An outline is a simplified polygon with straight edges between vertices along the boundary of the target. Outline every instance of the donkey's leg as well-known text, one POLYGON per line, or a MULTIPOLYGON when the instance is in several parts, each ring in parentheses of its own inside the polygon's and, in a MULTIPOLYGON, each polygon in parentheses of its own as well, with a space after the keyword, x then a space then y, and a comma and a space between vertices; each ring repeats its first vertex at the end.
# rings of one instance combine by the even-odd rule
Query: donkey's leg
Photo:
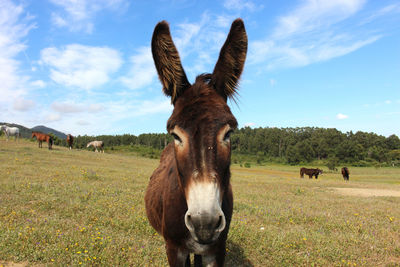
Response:
MULTIPOLYGON (((224 260, 225 255, 224 254, 223 258, 218 261, 216 255, 203 255, 202 258, 202 263, 207 267, 216 267, 223 266, 224 260)), ((202 266, 201 264, 200 266, 202 266)))
POLYGON ((189 253, 186 259, 185 266, 186 267, 191 267, 190 255, 189 253))
POLYGON ((225 259, 226 253, 226 244, 227 243, 223 242, 219 245, 218 244, 218 249, 215 254, 215 262, 210 262, 208 261, 212 258, 208 258, 205 256, 203 256, 203 264, 208 267, 215 266, 221 267, 224 266, 225 259))
POLYGON ((169 265, 172 267, 185 267, 189 253, 180 249, 169 243, 166 244, 166 249, 169 265))
POLYGON ((195 254, 194 257, 194 266, 196 267, 200 267, 204 266, 202 264, 202 256, 197 254, 195 254))

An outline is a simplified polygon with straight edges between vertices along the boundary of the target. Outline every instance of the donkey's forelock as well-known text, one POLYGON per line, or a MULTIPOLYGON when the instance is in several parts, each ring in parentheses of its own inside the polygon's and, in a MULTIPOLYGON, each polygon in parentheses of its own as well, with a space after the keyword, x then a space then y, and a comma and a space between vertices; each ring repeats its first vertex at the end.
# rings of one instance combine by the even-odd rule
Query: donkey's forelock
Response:
POLYGON ((196 78, 196 83, 184 92, 181 97, 177 99, 173 112, 167 123, 167 130, 169 131, 177 125, 184 129, 196 129, 202 125, 209 128, 212 127, 218 129, 227 124, 229 124, 233 130, 237 127, 237 122, 230 109, 223 97, 216 92, 208 83, 207 75, 203 75, 196 78))

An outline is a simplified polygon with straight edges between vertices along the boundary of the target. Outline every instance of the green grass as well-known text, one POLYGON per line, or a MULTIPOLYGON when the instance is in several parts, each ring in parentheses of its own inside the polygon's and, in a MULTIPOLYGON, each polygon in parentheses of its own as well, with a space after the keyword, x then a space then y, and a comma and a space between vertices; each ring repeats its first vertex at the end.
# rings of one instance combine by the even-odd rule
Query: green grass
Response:
MULTIPOLYGON (((22 140, 18 143, 0 139, 0 263, 21 262, 37 265, 76 266, 82 265, 105 266, 167 266, 163 239, 150 227, 145 214, 143 196, 151 174, 159 160, 140 157, 133 153, 126 155, 115 153, 100 154, 84 150, 70 150, 56 146, 52 152, 45 148, 39 149, 35 143, 22 140)), ((346 187, 400 190, 400 168, 351 168, 350 183, 345 183, 339 173, 326 172, 317 180, 299 179, 299 166, 273 165, 244 167, 234 164, 232 168, 232 184, 234 192, 234 213, 228 240, 227 266, 400 266, 400 199, 393 197, 363 197, 338 195, 332 187, 346 187)))

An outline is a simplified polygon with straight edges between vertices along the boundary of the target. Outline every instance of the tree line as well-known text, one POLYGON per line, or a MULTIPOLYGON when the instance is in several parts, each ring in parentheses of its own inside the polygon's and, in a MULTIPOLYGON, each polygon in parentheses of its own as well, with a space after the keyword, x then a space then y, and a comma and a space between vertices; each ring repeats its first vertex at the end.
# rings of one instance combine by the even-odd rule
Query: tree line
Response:
MULTIPOLYGON (((360 131, 353 133, 352 131, 344 133, 333 128, 304 127, 290 128, 255 128, 245 127, 235 131, 231 136, 232 158, 234 162, 239 163, 251 160, 260 163, 273 161, 295 165, 317 161, 329 162, 334 165, 345 163, 360 166, 368 166, 376 164, 396 166, 400 166, 400 140, 398 136, 394 135, 387 137, 380 135, 360 131)), ((106 148, 111 149, 118 146, 141 146, 150 147, 156 150, 162 150, 173 138, 167 134, 155 133, 136 135, 127 134, 121 135, 79 136, 75 137, 74 148, 85 148, 87 143, 94 140, 103 140, 106 148)), ((55 138, 55 145, 66 145, 66 140, 55 138)))
POLYGON ((246 127, 240 129, 233 135, 231 139, 233 151, 245 154, 252 154, 269 160, 282 162, 294 165, 302 163, 309 163, 317 160, 328 161, 332 163, 348 163, 353 165, 366 166, 375 163, 394 165, 400 164, 400 139, 395 134, 387 137, 373 133, 368 133, 359 131, 355 133, 351 132, 343 133, 333 128, 300 127, 294 128, 259 128, 253 129, 246 127))

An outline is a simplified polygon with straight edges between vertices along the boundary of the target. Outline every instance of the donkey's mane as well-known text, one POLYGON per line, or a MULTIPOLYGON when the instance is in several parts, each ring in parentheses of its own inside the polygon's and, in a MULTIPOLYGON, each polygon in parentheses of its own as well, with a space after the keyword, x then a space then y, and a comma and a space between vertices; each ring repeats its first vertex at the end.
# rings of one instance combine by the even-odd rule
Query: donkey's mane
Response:
POLYGON ((209 84, 210 81, 212 76, 211 73, 203 73, 197 76, 195 82, 196 80, 196 84, 198 82, 202 82, 208 84, 209 84))

